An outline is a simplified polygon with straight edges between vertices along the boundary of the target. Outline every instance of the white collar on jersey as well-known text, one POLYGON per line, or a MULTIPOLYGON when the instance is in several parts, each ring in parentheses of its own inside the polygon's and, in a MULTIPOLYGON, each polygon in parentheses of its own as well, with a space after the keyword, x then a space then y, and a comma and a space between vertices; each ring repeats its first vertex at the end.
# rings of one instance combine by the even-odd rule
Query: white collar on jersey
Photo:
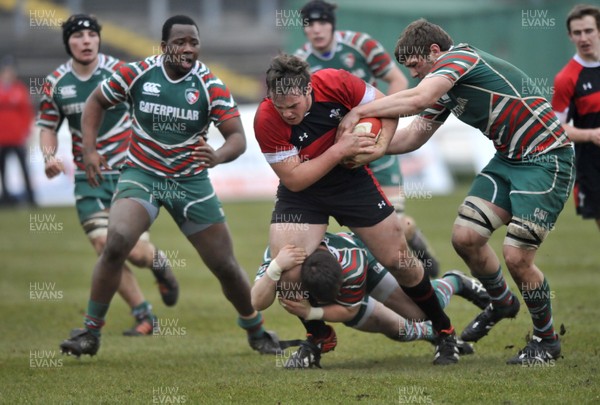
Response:
POLYGON ((587 61, 582 59, 579 54, 576 53, 573 58, 576 61, 581 65, 587 68, 595 68, 600 67, 600 61, 587 61))

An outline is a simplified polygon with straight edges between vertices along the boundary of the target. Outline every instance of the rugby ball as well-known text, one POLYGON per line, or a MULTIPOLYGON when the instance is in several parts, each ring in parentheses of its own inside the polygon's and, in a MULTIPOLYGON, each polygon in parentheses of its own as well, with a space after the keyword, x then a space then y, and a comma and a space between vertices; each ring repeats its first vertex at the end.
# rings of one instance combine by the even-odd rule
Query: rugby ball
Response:
POLYGON ((365 118, 361 119, 353 129, 353 133, 362 133, 371 134, 375 135, 375 140, 377 141, 379 136, 381 132, 382 126, 381 119, 372 117, 370 118, 365 118))
MULTIPOLYGON (((375 140, 377 143, 380 133, 381 135, 382 124, 380 118, 370 117, 361 119, 353 129, 353 133, 357 133, 372 134, 375 136, 375 140)), ((347 159, 345 159, 341 162, 343 166, 349 169, 360 167, 355 165, 347 159)))

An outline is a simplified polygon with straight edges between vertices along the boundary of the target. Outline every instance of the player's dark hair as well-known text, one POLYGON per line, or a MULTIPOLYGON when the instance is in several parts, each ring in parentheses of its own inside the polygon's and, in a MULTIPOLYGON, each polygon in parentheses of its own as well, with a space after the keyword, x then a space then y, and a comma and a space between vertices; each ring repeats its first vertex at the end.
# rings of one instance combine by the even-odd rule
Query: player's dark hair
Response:
POLYGON ((308 89, 308 85, 311 81, 309 68, 309 64, 303 60, 292 55, 284 54, 280 54, 272 60, 271 64, 266 74, 266 83, 268 92, 271 97, 275 95, 305 95, 308 89))
POLYGON ((169 18, 164 22, 162 29, 162 34, 161 41, 167 42, 170 36, 173 25, 177 24, 188 25, 194 25, 199 32, 198 27, 193 19, 187 16, 183 15, 177 15, 169 18))
POLYGON ((303 286, 309 294, 312 302, 317 301, 322 304, 329 304, 334 303, 341 287, 342 283, 342 267, 336 258, 328 250, 318 249, 307 257, 303 263, 301 269, 301 281, 303 286))
POLYGON ((566 24, 567 30, 569 34, 571 33, 570 22, 575 19, 580 19, 586 16, 591 16, 595 18, 596 24, 597 29, 600 30, 600 8, 591 5, 583 4, 578 4, 572 8, 567 17, 566 24))
POLYGON ((438 25, 431 23, 424 19, 420 19, 413 22, 407 26, 398 39, 395 50, 395 57, 399 63, 404 64, 410 56, 428 56, 430 53, 430 48, 432 44, 436 44, 440 47, 441 51, 448 51, 453 44, 451 37, 438 25))
POLYGON ((95 32, 100 36, 101 26, 94 15, 82 14, 75 14, 70 16, 67 20, 63 22, 61 26, 62 30, 63 40, 67 53, 72 56, 72 54, 68 43, 70 36, 76 32, 88 29, 95 32))

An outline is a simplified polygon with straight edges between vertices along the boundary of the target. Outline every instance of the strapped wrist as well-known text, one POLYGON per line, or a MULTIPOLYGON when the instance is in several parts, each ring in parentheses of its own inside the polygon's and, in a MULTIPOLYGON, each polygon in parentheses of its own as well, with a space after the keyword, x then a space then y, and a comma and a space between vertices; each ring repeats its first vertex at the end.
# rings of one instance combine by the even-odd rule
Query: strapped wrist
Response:
POLYGON ((270 278, 274 281, 279 281, 281 277, 283 270, 278 264, 275 259, 273 259, 267 268, 266 273, 269 278, 270 278))
POLYGON ((324 315, 324 309, 321 307, 312 307, 312 305, 307 316, 305 319, 308 320, 322 320, 324 315))

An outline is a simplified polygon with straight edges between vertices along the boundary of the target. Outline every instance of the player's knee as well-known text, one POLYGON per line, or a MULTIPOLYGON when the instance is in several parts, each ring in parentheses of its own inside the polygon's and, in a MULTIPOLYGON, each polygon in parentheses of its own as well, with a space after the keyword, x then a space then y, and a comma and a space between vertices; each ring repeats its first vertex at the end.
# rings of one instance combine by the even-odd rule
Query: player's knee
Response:
POLYGON ((407 240, 411 240, 414 236, 416 230, 416 226, 415 221, 412 217, 405 215, 403 215, 400 219, 405 236, 407 240))
POLYGON ((502 219, 486 204, 485 200, 478 197, 468 196, 459 207, 458 211, 458 215, 454 223, 455 228, 460 227, 473 231, 486 239, 488 239, 496 229, 503 225, 502 219))
POLYGON ((154 250, 154 246, 149 242, 147 237, 143 237, 148 233, 144 232, 138 241, 130 252, 129 251, 128 259, 130 262, 139 267, 147 267, 152 263, 154 250))
POLYGON ((457 253, 461 256, 467 254, 473 250, 479 248, 488 239, 482 239, 481 235, 471 229, 463 227, 454 227, 452 234, 451 241, 454 248, 457 253))
POLYGON ((90 238, 90 242, 92 245, 97 254, 99 255, 103 252, 106 242, 106 236, 99 236, 101 237, 90 238))
POLYGON ((237 282, 240 278, 241 273, 243 272, 241 268, 237 262, 234 257, 225 257, 217 262, 211 265, 211 270, 220 281, 222 283, 233 283, 237 282))
POLYGON ((503 252, 504 259, 506 267, 517 284, 526 279, 526 275, 530 273, 533 264, 531 260, 523 254, 525 252, 518 249, 513 249, 509 248, 505 245, 503 252))
POLYGON ((109 232, 106 244, 103 253, 105 260, 112 262, 118 262, 122 261, 124 262, 132 248, 132 244, 128 237, 125 234, 118 231, 109 232))
POLYGON ((512 246, 522 250, 536 250, 546 238, 550 230, 549 228, 521 218, 513 217, 508 225, 507 232, 504 242, 504 245, 512 246))

